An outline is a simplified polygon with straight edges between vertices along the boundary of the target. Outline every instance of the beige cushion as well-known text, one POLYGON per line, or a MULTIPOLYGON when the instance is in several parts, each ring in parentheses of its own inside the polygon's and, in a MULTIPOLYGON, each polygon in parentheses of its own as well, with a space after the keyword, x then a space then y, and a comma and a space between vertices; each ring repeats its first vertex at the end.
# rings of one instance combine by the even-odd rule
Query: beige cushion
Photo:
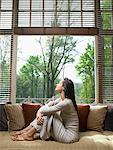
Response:
POLYGON ((103 122, 104 122, 107 110, 107 106, 90 106, 90 110, 88 118, 87 127, 89 130, 102 131, 104 130, 102 130, 103 126, 103 122))
POLYGON ((5 132, 1 131, 3 132, 0 132, 0 150, 113 150, 113 132, 106 133, 106 136, 103 131, 103 133, 95 131, 90 131, 80 132, 80 138, 79 142, 76 142, 69 144, 62 143, 51 140, 45 141, 39 139, 32 141, 15 141, 15 142, 11 140, 10 135, 7 131, 5 132))
POLYGON ((5 110, 7 115, 8 121, 8 130, 11 131, 15 130, 19 130, 23 128, 24 128, 25 124, 24 118, 22 110, 22 107, 20 105, 16 104, 6 104, 5 106, 5 110))

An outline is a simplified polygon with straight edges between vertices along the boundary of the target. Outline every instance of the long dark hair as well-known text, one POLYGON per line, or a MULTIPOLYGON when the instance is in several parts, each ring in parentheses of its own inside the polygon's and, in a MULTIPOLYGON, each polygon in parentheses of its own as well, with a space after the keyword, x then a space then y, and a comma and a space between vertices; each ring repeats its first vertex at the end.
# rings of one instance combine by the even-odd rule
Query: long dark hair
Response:
POLYGON ((74 90, 74 86, 73 82, 69 79, 68 78, 64 78, 63 82, 64 92, 65 98, 67 98, 71 99, 76 110, 77 110, 77 107, 75 97, 74 90))

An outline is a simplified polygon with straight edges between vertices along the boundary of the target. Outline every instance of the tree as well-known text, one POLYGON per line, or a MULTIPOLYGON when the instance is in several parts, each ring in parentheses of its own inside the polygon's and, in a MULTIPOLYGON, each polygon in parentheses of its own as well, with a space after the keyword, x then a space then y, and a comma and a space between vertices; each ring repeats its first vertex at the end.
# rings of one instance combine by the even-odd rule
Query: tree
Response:
POLYGON ((42 71, 44 78, 44 88, 46 92, 47 97, 50 97, 54 95, 54 92, 55 82, 58 77, 60 73, 63 68, 64 65, 70 62, 74 62, 74 58, 76 54, 77 53, 75 47, 76 49, 76 41, 74 41, 72 36, 48 36, 47 43, 46 48, 47 46, 46 51, 43 47, 41 41, 41 39, 38 41, 40 45, 42 52, 42 56, 40 57, 42 61, 42 63, 41 61, 43 67, 42 71))
POLYGON ((76 51, 76 42, 73 38, 72 36, 49 36, 47 37, 46 48, 43 47, 41 37, 40 40, 37 42, 39 42, 41 49, 42 54, 41 54, 38 56, 30 56, 30 57, 27 61, 27 62, 20 70, 20 72, 18 76, 17 77, 17 94, 19 97, 24 95, 28 96, 28 92, 31 97, 39 97, 39 95, 42 95, 42 97, 50 97, 54 95, 54 91, 55 85, 59 80, 59 75, 65 64, 70 62, 74 62, 74 58, 77 52, 76 51), (40 94, 36 92, 40 90, 39 89, 38 86, 42 83, 43 83, 40 87, 42 90, 40 94), (18 91, 20 90, 21 92, 18 91), (22 87, 21 85, 22 83, 22 87))
POLYGON ((40 67, 39 59, 38 56, 30 56, 28 60, 27 59, 27 63, 20 69, 20 72, 18 76, 17 77, 17 96, 20 97, 24 97, 28 96, 35 97, 40 97, 40 94, 42 97, 42 93, 37 92, 42 90, 40 90, 39 91, 39 86, 40 88, 41 89, 41 87, 39 85, 41 84, 41 81, 42 75, 40 71, 41 68, 40 67))
POLYGON ((85 53, 80 56, 80 60, 79 64, 76 65, 76 67, 77 71, 81 78, 83 83, 83 85, 81 89, 80 97, 89 98, 94 98, 95 96, 95 92, 94 88, 95 90, 94 73, 94 46, 89 44, 88 42, 87 47, 85 50, 85 53))

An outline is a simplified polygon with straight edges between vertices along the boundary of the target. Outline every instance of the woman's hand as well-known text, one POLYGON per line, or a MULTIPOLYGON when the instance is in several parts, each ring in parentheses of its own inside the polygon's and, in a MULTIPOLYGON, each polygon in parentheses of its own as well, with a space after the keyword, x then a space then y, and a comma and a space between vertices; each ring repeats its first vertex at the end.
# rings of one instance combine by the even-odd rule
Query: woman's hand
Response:
POLYGON ((39 112, 37 112, 36 116, 37 120, 37 124, 43 124, 44 118, 43 119, 43 114, 42 114, 39 112))

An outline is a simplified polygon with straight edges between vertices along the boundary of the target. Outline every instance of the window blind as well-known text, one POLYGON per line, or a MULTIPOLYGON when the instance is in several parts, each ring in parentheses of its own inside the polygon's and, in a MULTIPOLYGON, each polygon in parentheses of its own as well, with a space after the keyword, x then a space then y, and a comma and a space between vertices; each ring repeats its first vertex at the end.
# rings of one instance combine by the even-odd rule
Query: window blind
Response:
POLYGON ((12 0, 1 0, 0 3, 0 29, 11 29, 12 27, 12 8, 13 4, 12 6, 13 2, 12 0))
POLYGON ((14 0, 1 0, 0 3, 0 29, 12 29, 13 27, 13 19, 14 19, 16 27, 96 27, 96 16, 95 18, 96 11, 95 4, 96 0, 14 0))
POLYGON ((37 0, 19 0, 18 6, 18 19, 17 17, 18 23, 18 27, 60 27, 95 27, 96 22, 95 15, 95 0, 37 0))
POLYGON ((100 0, 100 14, 101 12, 100 19, 101 22, 100 27, 100 35, 102 38, 101 42, 100 40, 101 45, 101 49, 100 49, 102 53, 101 52, 102 56, 100 57, 102 57, 101 61, 102 67, 102 98, 104 103, 113 103, 113 0, 100 0))
POLYGON ((10 61, 11 45, 11 36, 5 35, 1 35, 0 38, 0 103, 3 102, 9 101, 10 96, 11 92, 10 85, 11 87, 10 82, 11 78, 10 69, 10 61))
POLYGON ((13 14, 13 0, 0 0, 0 103, 3 102, 9 101, 9 100, 11 96, 11 36, 13 29, 12 30, 13 14))
MULTIPOLYGON (((97 0, 0 0, 0 39, 2 43, 8 43, 4 41, 7 41, 6 34, 9 39, 8 41, 10 46, 7 49, 7 61, 6 66, 3 67, 2 61, 3 61, 4 48, 1 44, 1 49, 3 49, 0 53, 0 99, 9 98, 10 98, 11 94, 11 87, 14 85, 11 85, 11 69, 15 68, 11 68, 12 56, 14 50, 12 45, 11 47, 11 42, 13 45, 13 41, 11 41, 11 39, 13 40, 14 28, 17 27, 69 27, 96 27, 95 8, 95 1, 97 0), (87 15, 90 14, 90 17, 87 15)), ((49 29, 48 30, 47 28, 48 32, 46 32, 51 34, 54 32, 54 28, 52 28, 51 33, 49 29)), ((67 31, 71 34, 72 34, 74 29, 72 28, 72 30, 67 31)), ((90 30, 87 30, 88 35, 90 32, 90 30)), ((55 30, 57 31, 58 30, 59 32, 59 29, 55 30)), ((80 30, 79 28, 78 33, 80 30)), ((64 28, 63 31, 65 30, 64 28)))
MULTIPOLYGON (((44 28, 49 27, 53 27, 50 33, 49 29, 48 33, 52 34, 54 31, 54 27, 69 27, 71 32, 68 33, 72 34, 75 29, 79 31, 82 27, 86 32, 86 26, 88 30, 90 27, 95 27, 99 28, 99 32, 98 49, 98 56, 97 60, 99 68, 99 84, 100 94, 104 102, 113 102, 113 93, 112 95, 113 87, 113 81, 112 77, 113 71, 112 61, 113 45, 113 8, 113 0, 0 0, 0 39, 3 44, 7 38, 5 38, 6 35, 10 37, 14 34, 14 28, 17 27, 44 27, 44 28)), ((7 59, 8 64, 5 66, 6 72, 3 68, 2 60, 3 58, 3 51, 0 51, 0 98, 6 97, 2 95, 5 95, 7 98, 11 94, 11 90, 10 79, 11 75, 10 70, 15 68, 11 68, 11 63, 12 55, 11 55, 13 48, 7 49, 8 60, 7 59)), ((9 43, 11 47, 11 39, 9 43)), ((1 49, 4 49, 2 45, 1 49)), ((61 28, 63 32, 64 29, 61 28)))
POLYGON ((104 40, 103 44, 104 44, 103 59, 103 70, 102 68, 103 72, 103 99, 104 103, 113 103, 113 36, 105 36, 105 34, 103 38, 104 40))

